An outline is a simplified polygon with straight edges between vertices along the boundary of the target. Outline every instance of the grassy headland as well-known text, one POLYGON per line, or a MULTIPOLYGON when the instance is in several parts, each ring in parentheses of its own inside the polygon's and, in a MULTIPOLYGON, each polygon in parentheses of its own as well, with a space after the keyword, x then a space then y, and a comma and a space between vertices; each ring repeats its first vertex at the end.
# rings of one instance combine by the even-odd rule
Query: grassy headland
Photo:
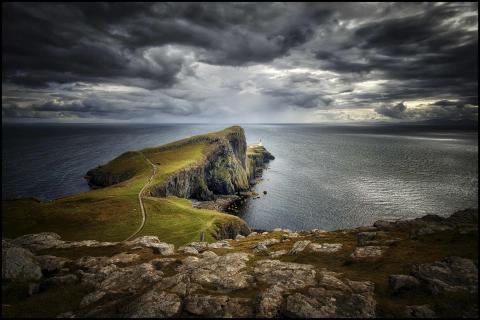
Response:
MULTIPOLYGON (((150 184, 149 189, 163 184, 173 173, 203 164, 212 152, 228 135, 237 134, 243 135, 243 130, 239 127, 232 127, 221 131, 192 137, 158 147, 125 153, 106 164, 90 171, 94 178, 90 181, 101 188, 51 201, 43 202, 30 198, 2 201, 2 230, 5 237, 16 237, 27 233, 54 232, 69 240, 95 239, 101 241, 122 241, 135 231, 141 221, 138 193, 147 182, 152 173, 152 168, 147 159, 158 168, 150 184)), ((193 209, 189 200, 173 197, 148 197, 144 201, 148 214, 142 234, 156 235, 161 239, 178 245, 199 239, 200 232, 205 232, 207 240, 212 240, 219 224, 226 221, 241 222, 240 218, 211 210, 193 209)))

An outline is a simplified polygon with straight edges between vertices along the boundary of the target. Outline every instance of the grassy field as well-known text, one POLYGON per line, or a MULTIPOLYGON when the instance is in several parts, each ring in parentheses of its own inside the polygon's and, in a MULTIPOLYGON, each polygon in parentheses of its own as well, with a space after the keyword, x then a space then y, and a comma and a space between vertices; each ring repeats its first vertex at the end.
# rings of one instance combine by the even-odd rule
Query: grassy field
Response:
MULTIPOLYGON (((33 199, 21 199, 2 201, 2 230, 5 237, 13 238, 27 233, 48 232, 59 233, 65 240, 76 240, 93 239, 103 241, 120 241, 125 239, 136 230, 141 221, 141 213, 138 198, 138 193, 152 174, 152 168, 147 159, 157 166, 157 172, 150 185, 160 184, 173 172, 205 160, 207 154, 212 148, 211 137, 221 137, 232 129, 193 137, 163 146, 125 153, 97 169, 101 173, 130 177, 125 181, 108 187, 74 195, 48 202, 40 202, 33 199)), ((157 235, 162 239, 179 245, 199 238, 200 232, 206 231, 208 241, 213 239, 209 234, 215 231, 215 222, 238 218, 214 211, 193 209, 189 200, 181 199, 159 199, 149 198, 144 201, 147 212, 147 220, 142 234, 157 235)))

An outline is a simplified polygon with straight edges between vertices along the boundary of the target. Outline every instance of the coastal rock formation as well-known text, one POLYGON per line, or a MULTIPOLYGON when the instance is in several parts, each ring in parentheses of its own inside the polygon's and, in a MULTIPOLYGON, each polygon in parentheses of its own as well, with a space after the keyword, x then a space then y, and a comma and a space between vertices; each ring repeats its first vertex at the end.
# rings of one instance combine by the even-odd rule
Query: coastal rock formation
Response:
POLYGON ((39 295, 66 295, 65 309, 58 311, 58 305, 63 305, 63 301, 53 301, 52 316, 69 317, 215 317, 382 317, 474 317, 478 316, 478 271, 475 259, 449 255, 441 256, 442 252, 451 253, 450 245, 456 246, 458 254, 473 256, 476 249, 465 245, 465 240, 476 240, 475 222, 469 211, 443 219, 429 217, 420 220, 423 227, 448 221, 450 229, 445 232, 439 229, 428 238, 411 239, 406 225, 418 225, 411 221, 389 223, 380 235, 374 229, 365 227, 349 230, 322 232, 317 230, 293 232, 279 229, 274 232, 260 232, 248 237, 214 242, 191 242, 176 249, 173 245, 159 241, 158 237, 146 236, 108 246, 72 246, 53 234, 34 234, 2 242, 2 252, 10 261, 2 261, 4 276, 4 293, 8 295, 23 288, 23 300, 12 308, 22 308, 39 295), (392 247, 372 246, 370 240, 382 243, 399 238, 392 247), (280 241, 285 234, 293 235, 289 241, 280 241), (159 247, 165 248, 169 257, 164 257, 159 247), (18 257, 11 257, 11 248, 18 257), (18 265, 23 272, 16 274, 18 265), (429 255, 439 256, 434 261, 429 255), (28 248, 37 248, 32 254, 28 248), (389 253, 380 256, 379 251, 389 253), (466 248, 463 254, 459 248, 466 248))
MULTIPOLYGON (((149 195, 158 197, 173 196, 203 200, 210 200, 215 199, 216 195, 229 195, 248 190, 250 184, 259 172, 264 168, 264 164, 274 158, 264 147, 249 148, 248 152, 244 131, 240 126, 234 126, 217 133, 201 135, 180 141, 174 146, 178 147, 189 144, 203 144, 207 146, 204 159, 194 164, 173 172, 167 176, 163 182, 151 186, 148 190, 149 195)), ((92 186, 103 187, 113 185, 132 178, 135 174, 147 166, 144 159, 150 150, 146 149, 138 152, 126 152, 106 165, 98 167, 89 171, 86 176, 92 186)), ((156 151, 169 148, 169 145, 160 148, 156 151)))
POLYGON ((454 292, 465 291, 473 294, 478 292, 478 270, 474 262, 468 259, 453 256, 451 257, 446 257, 440 261, 430 263, 415 265, 412 269, 412 275, 425 284, 433 294, 444 294, 450 292, 454 292))
POLYGON ((6 240, 2 240, 2 280, 24 281, 35 280, 39 280, 42 275, 40 266, 32 253, 28 250, 14 245, 6 240))

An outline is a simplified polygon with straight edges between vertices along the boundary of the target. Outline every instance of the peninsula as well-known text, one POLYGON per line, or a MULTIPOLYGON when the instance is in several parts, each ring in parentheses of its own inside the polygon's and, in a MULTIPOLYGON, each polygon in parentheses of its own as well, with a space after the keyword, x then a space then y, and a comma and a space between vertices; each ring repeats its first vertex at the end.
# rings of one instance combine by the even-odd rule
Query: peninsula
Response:
POLYGON ((353 317, 478 317, 478 209, 468 209, 454 213, 448 218, 432 215, 412 220, 378 221, 373 225, 337 231, 275 229, 264 232, 253 232, 241 218, 222 212, 193 206, 191 200, 211 203, 247 194, 265 166, 274 157, 260 144, 247 146, 243 128, 236 126, 221 131, 196 136, 158 147, 124 153, 106 164, 90 170, 86 175, 91 191, 47 202, 30 199, 2 201, 2 316, 7 317, 353 317))

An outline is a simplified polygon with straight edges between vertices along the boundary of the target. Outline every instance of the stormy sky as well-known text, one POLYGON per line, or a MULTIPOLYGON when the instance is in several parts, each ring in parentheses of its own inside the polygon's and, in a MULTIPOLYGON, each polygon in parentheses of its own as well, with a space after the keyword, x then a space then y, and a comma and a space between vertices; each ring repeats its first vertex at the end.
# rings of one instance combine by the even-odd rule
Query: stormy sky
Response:
POLYGON ((414 121, 433 120, 478 120, 478 5, 473 3, 223 3, 48 4, 2 3, 2 120, 7 121, 67 121, 90 122, 125 121, 134 122, 226 122, 233 123, 278 122, 414 121))

